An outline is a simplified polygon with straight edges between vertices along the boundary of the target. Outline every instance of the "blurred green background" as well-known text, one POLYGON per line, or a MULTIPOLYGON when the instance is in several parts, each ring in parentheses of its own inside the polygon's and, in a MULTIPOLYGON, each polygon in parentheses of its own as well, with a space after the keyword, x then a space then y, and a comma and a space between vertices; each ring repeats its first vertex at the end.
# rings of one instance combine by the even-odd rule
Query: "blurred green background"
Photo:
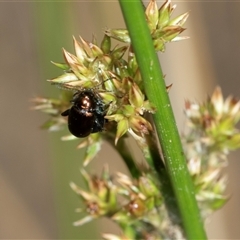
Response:
MULTIPOLYGON (((81 162, 82 152, 75 149, 79 141, 63 142, 59 138, 67 132, 51 133, 40 130, 39 126, 48 118, 44 115, 30 110, 30 99, 37 96, 48 96, 57 97, 60 90, 50 85, 44 80, 58 76, 61 72, 49 62, 63 62, 62 47, 73 53, 72 35, 76 36, 80 35, 90 42, 93 34, 101 42, 104 28, 120 28, 125 26, 117 1, 7 1, 0 3, 0 33, 1 65, 0 110, 1 114, 0 139, 0 239, 99 239, 102 232, 120 231, 108 221, 96 221, 77 228, 72 226, 73 222, 79 219, 79 215, 73 211, 80 206, 78 199, 68 185, 71 180, 81 185, 81 177, 79 173, 81 162)), ((180 131, 184 128, 184 118, 183 111, 185 98, 200 101, 213 91, 215 85, 221 85, 225 96, 232 94, 240 97, 240 66, 240 2, 176 1, 177 6, 176 15, 190 10, 190 17, 186 25, 187 31, 183 33, 191 38, 187 40, 167 45, 166 53, 159 55, 166 78, 166 84, 173 83, 170 95, 180 131)), ((206 225, 210 239, 240 239, 240 211, 239 204, 240 200, 239 175, 240 164, 237 153, 231 154, 230 164, 226 171, 229 175, 229 185, 228 192, 232 196, 223 210, 219 211, 210 218, 206 225)), ((110 169, 114 172, 124 170, 124 166, 114 151, 105 143, 102 151, 94 162, 89 165, 91 173, 99 173, 104 163, 110 162, 110 169)))

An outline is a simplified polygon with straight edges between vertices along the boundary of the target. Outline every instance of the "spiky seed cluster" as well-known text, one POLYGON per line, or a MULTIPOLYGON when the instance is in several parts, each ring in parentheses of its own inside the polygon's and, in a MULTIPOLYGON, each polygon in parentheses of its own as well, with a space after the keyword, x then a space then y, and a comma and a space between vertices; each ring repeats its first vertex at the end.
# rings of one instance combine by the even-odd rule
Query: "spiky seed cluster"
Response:
MULTIPOLYGON (((125 229, 131 226, 135 230, 133 236, 127 231, 125 237, 128 239, 135 239, 136 236, 142 236, 141 239, 148 239, 147 236, 157 240, 160 235, 167 237, 168 235, 166 225, 166 223, 170 221, 165 210, 163 208, 163 202, 162 197, 159 191, 159 186, 156 185, 157 181, 150 175, 144 175, 134 182, 127 176, 125 174, 119 173, 117 179, 118 185, 113 182, 112 178, 109 174, 107 166, 105 167, 101 177, 99 178, 95 176, 90 176, 82 169, 82 173, 88 185, 88 191, 85 191, 78 187, 74 183, 70 183, 72 188, 82 199, 85 203, 85 209, 80 210, 81 212, 85 212, 85 216, 73 224, 76 226, 80 226, 94 219, 106 216, 113 220, 125 229), (161 215, 159 215, 159 211, 161 208, 161 215)), ((106 240, 107 238, 114 235, 108 234, 104 234, 106 240)))
POLYGON ((121 59, 127 48, 127 47, 116 48, 110 52, 109 48, 109 41, 107 41, 108 37, 106 35, 101 45, 103 49, 92 43, 88 43, 81 38, 79 43, 74 37, 74 43, 76 56, 71 54, 65 50, 63 50, 65 60, 68 65, 63 65, 57 64, 58 67, 64 68, 68 70, 62 75, 49 81, 65 89, 75 90, 79 90, 88 88, 95 89, 103 99, 105 103, 110 105, 106 118, 110 121, 114 121, 117 122, 117 130, 115 144, 117 144, 118 139, 130 129, 136 134, 140 136, 147 134, 152 130, 152 126, 143 116, 144 112, 154 112, 154 107, 146 100, 143 92, 135 82, 132 75, 136 74, 131 68, 127 66, 127 63, 121 59), (104 53, 105 50, 108 53, 104 53))
POLYGON ((204 141, 207 147, 223 152, 227 152, 230 150, 234 150, 240 147, 240 136, 239 132, 236 128, 236 124, 240 118, 239 108, 240 110, 240 102, 234 98, 230 96, 224 102, 221 90, 218 86, 215 90, 211 98, 203 105, 196 104, 194 103, 186 102, 186 113, 188 117, 191 124, 190 127, 201 134, 204 133, 201 137, 201 141, 204 141))
MULTIPOLYGON (((64 74, 56 78, 49 80, 51 83, 56 84, 60 87, 72 90, 77 90, 87 88, 92 88, 106 80, 105 78, 109 76, 108 70, 110 69, 112 63, 112 59, 109 55, 105 54, 102 49, 95 44, 87 42, 80 37, 80 41, 78 41, 74 38, 75 55, 72 54, 63 49, 63 53, 66 64, 59 64, 53 63, 57 66, 65 70, 64 74)), ((124 54, 127 49, 122 49, 124 54)), ((112 90, 111 88, 106 90, 112 90)))
MULTIPOLYGON (((156 51, 165 51, 165 45, 167 42, 183 40, 189 37, 181 37, 178 35, 185 30, 183 27, 189 15, 188 12, 178 16, 178 17, 171 19, 171 15, 176 7, 176 5, 172 5, 170 0, 165 1, 165 2, 158 10, 157 4, 155 0, 151 0, 146 8, 145 13, 146 18, 151 34, 156 51)), ((105 31, 107 35, 120 41, 127 43, 131 42, 129 34, 126 29, 109 29, 105 31)))
POLYGON ((222 168, 227 165, 227 156, 230 150, 234 150, 240 147, 240 134, 236 126, 240 119, 240 102, 231 96, 224 100, 222 94, 221 89, 217 87, 210 98, 205 102, 201 104, 193 103, 187 100, 185 112, 188 118, 189 132, 184 136, 185 144, 184 144, 187 157, 189 170, 194 180, 197 197, 203 215, 206 216, 214 210, 219 208, 226 202, 227 198, 224 193, 226 188, 227 181, 226 176, 222 174, 222 168))
POLYGON ((85 179, 88 186, 88 191, 83 190, 78 187, 73 183, 70 184, 72 188, 84 201, 86 206, 85 211, 88 214, 84 218, 74 223, 75 226, 79 226, 84 224, 96 218, 103 216, 107 216, 111 215, 118 209, 117 200, 117 187, 113 184, 107 168, 106 166, 103 172, 101 178, 99 178, 96 176, 89 176, 87 172, 82 169, 81 172, 85 179))
POLYGON ((31 101, 36 105, 31 109, 35 110, 39 110, 49 115, 50 115, 50 119, 45 122, 42 126, 43 129, 47 129, 50 131, 57 131, 61 130, 65 125, 66 127, 66 122, 63 118, 59 117, 62 111, 63 112, 69 104, 69 101, 67 96, 63 94, 61 99, 45 98, 41 97, 37 97, 31 101))

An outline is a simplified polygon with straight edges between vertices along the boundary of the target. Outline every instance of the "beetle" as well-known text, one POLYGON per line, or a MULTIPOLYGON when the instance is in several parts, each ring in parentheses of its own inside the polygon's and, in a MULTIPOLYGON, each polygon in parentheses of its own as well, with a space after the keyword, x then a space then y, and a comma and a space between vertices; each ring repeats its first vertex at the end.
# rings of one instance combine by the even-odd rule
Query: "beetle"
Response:
POLYGON ((100 132, 103 131, 105 124, 107 120, 104 118, 106 114, 106 107, 102 99, 99 94, 92 89, 83 89, 76 92, 73 96, 71 103, 73 103, 72 107, 61 113, 62 116, 68 116, 68 127, 70 132, 75 136, 79 138, 86 137, 92 133, 100 132))

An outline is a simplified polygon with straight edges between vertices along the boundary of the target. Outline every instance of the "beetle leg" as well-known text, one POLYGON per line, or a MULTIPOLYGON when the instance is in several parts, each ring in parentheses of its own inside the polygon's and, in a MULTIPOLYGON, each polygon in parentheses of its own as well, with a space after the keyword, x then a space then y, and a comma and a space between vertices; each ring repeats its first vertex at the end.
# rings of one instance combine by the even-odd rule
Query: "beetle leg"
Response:
POLYGON ((63 116, 68 116, 69 114, 70 109, 68 109, 66 110, 60 114, 63 116))

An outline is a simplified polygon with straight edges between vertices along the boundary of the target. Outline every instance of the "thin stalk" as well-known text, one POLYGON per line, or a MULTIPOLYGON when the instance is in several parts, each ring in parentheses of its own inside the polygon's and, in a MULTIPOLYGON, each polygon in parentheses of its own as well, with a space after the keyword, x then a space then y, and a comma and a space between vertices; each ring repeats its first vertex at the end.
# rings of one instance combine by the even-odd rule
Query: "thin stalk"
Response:
MULTIPOLYGON (((162 71, 157 55, 155 52, 150 33, 145 18, 142 2, 139 0, 119 0, 119 1, 130 36, 133 47, 143 80, 147 97, 155 105, 158 110, 153 116, 158 136, 162 149, 167 171, 172 185, 181 217, 184 230, 188 239, 206 239, 206 235, 203 226, 194 193, 195 193, 193 184, 187 168, 186 161, 180 139, 169 98, 167 93, 162 71)), ((161 175, 161 169, 155 169, 161 175)))
POLYGON ((124 138, 119 139, 118 143, 119 144, 115 145, 115 135, 111 136, 112 135, 106 135, 106 139, 108 143, 110 143, 113 148, 117 150, 117 151, 120 155, 125 163, 132 177, 138 179, 141 173, 137 167, 130 150, 129 149, 126 143, 126 139, 124 138))

